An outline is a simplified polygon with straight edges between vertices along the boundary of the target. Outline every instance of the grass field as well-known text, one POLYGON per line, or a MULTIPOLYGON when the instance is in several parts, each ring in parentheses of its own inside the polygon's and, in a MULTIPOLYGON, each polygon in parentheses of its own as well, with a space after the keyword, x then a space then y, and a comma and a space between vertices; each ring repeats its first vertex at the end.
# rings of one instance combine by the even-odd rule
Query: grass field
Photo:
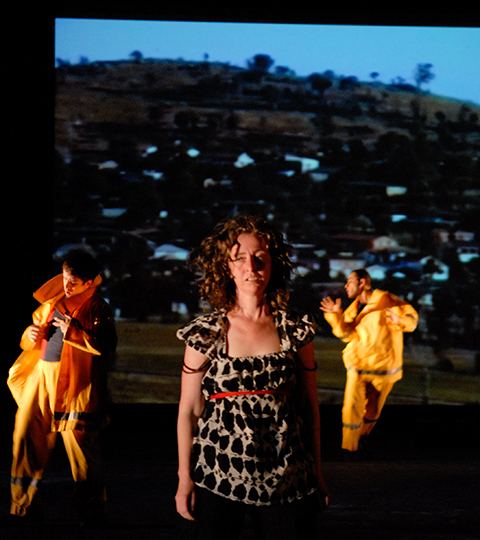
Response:
MULTIPOLYGON (((115 368, 110 374, 110 386, 113 400, 117 403, 177 403, 180 395, 180 380, 184 347, 175 335, 178 325, 165 325, 153 323, 144 323, 118 322, 117 327, 119 338, 115 368)), ((404 378, 397 383, 388 399, 388 403, 410 404, 423 403, 480 404, 480 374, 473 372, 473 354, 468 354, 464 351, 450 351, 449 355, 454 365, 454 370, 450 372, 442 372, 434 369, 435 359, 430 348, 417 346, 406 346, 404 358, 404 378)), ((318 365, 317 376, 319 398, 322 403, 342 403, 345 380, 345 371, 341 357, 341 352, 344 345, 337 338, 315 338, 315 352, 318 365)))

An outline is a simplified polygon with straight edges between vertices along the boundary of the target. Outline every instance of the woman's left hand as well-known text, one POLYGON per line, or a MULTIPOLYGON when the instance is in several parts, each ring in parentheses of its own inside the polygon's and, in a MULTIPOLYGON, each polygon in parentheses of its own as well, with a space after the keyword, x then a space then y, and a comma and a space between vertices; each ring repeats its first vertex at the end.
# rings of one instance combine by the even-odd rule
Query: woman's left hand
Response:
POLYGON ((194 484, 190 477, 182 479, 181 476, 175 498, 177 512, 184 518, 191 521, 194 520, 193 512, 195 507, 195 496, 196 496, 194 484))

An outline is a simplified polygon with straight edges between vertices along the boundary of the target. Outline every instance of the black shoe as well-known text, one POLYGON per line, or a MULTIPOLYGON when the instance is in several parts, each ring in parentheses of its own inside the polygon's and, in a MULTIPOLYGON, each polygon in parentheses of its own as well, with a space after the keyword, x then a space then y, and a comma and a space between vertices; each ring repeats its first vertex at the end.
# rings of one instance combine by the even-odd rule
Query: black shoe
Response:
POLYGON ((371 460, 373 457, 373 451, 371 445, 366 436, 364 436, 360 438, 359 444, 359 448, 358 450, 361 460, 371 460))
POLYGON ((359 456, 358 451, 350 451, 342 448, 340 456, 341 461, 346 462, 355 462, 359 460, 359 456))

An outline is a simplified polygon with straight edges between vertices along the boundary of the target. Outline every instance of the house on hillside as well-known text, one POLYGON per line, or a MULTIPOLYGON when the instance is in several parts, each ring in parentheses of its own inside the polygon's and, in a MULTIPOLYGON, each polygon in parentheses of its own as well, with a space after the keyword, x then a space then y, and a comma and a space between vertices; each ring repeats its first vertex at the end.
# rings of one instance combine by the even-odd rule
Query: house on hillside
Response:
POLYGON ((408 278, 414 281, 420 280, 422 272, 422 265, 414 251, 409 248, 400 245, 395 238, 388 236, 380 236, 376 237, 359 235, 340 235, 332 238, 339 248, 335 255, 330 249, 330 278, 336 280, 345 279, 351 271, 360 268, 366 268, 374 281, 381 281, 392 275, 399 277, 408 278))
POLYGON ((331 257, 329 261, 329 277, 333 280, 341 281, 345 281, 350 273, 355 270, 366 267, 366 263, 364 258, 355 258, 351 255, 344 254, 346 255, 339 254, 339 255, 335 257, 331 257))
POLYGON ((440 260, 430 256, 422 257, 419 262, 421 266, 423 274, 431 277, 432 281, 447 281, 449 278, 449 267, 444 263, 440 260))
POLYGON ((153 256, 150 258, 155 259, 171 260, 182 261, 186 261, 189 252, 187 250, 171 244, 162 244, 154 249, 153 256))
POLYGON ((456 249, 459 260, 463 263, 467 263, 474 259, 478 258, 480 256, 479 249, 479 244, 475 241, 476 236, 474 232, 458 230, 454 234, 454 241, 456 245, 456 249))
POLYGON ((466 264, 475 259, 480 257, 480 247, 474 232, 468 231, 458 230, 452 233, 449 229, 435 229, 432 233, 432 237, 435 244, 439 248, 440 252, 445 255, 448 251, 456 253, 459 261, 466 264))
POLYGON ((397 240, 394 237, 382 235, 373 239, 370 247, 366 250, 367 252, 365 256, 368 264, 380 264, 389 265, 398 264, 412 259, 416 260, 414 255, 417 251, 405 246, 401 246, 397 240))
POLYGON ((365 267, 367 263, 365 255, 368 250, 372 245, 373 237, 369 235, 355 234, 339 234, 328 236, 324 241, 324 246, 329 262, 329 279, 342 281, 345 280, 350 272, 356 269, 365 267))

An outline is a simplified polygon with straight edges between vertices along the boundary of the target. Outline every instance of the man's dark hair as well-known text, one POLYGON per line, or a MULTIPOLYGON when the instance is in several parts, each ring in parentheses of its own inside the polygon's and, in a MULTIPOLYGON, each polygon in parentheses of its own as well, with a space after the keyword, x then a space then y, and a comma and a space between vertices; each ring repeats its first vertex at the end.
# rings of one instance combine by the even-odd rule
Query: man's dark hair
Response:
POLYGON ((83 282, 95 279, 99 272, 99 266, 95 258, 91 254, 84 250, 80 249, 75 249, 68 253, 63 264, 63 269, 68 271, 74 276, 80 278, 83 282))
POLYGON ((356 274, 359 280, 364 279, 367 286, 371 286, 371 277, 368 272, 368 271, 362 268, 360 269, 356 269, 351 272, 356 274))

